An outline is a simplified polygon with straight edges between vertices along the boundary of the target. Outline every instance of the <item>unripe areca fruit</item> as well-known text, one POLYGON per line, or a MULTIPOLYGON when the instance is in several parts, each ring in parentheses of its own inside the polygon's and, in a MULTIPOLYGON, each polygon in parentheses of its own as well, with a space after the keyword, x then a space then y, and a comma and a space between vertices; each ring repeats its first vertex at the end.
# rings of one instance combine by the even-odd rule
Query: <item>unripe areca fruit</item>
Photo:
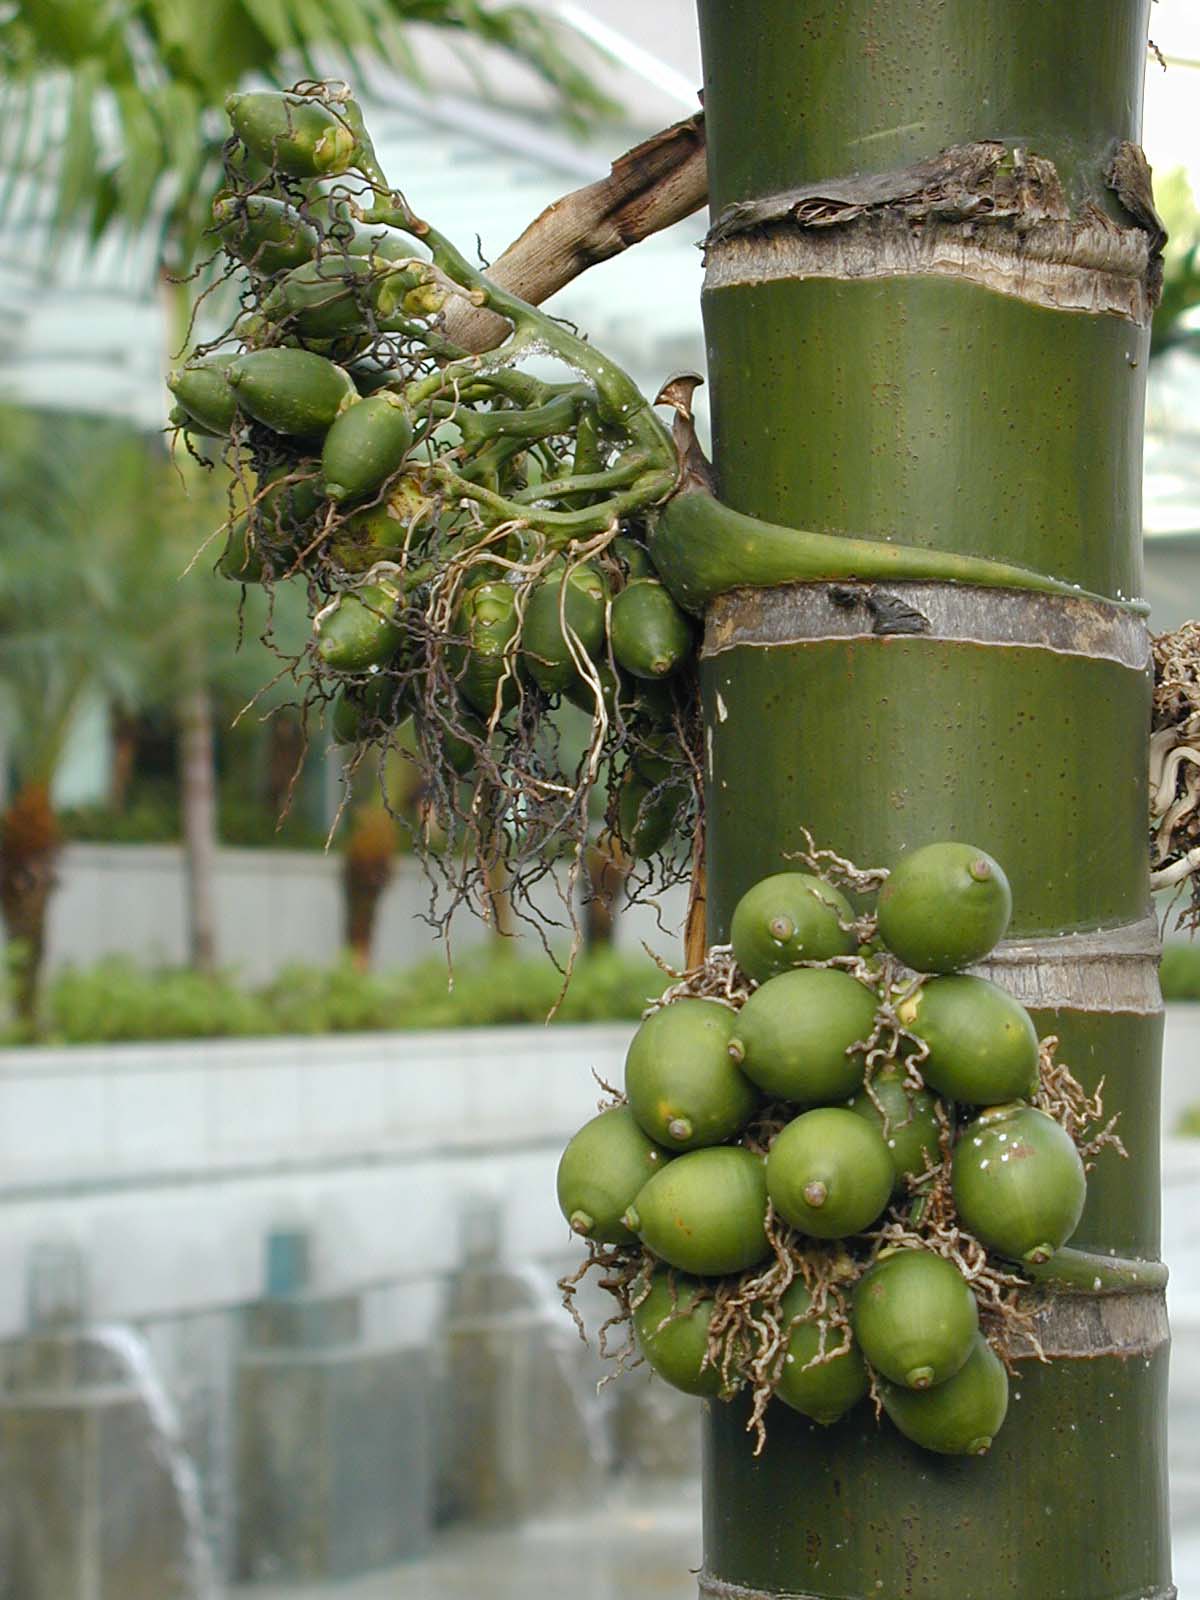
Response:
POLYGON ((258 276, 266 278, 298 266, 314 257, 319 241, 317 230, 286 202, 269 196, 252 194, 220 196, 213 204, 214 225, 227 251, 248 266, 258 276))
POLYGON ((891 1421, 907 1439, 928 1450, 945 1455, 984 1455, 1005 1420, 1010 1389, 1005 1368, 981 1332, 976 1335, 966 1362, 955 1375, 933 1388, 920 1392, 884 1381, 879 1384, 880 1399, 891 1421))
POLYGON ((576 637, 578 649, 589 658, 599 655, 603 644, 607 587, 599 571, 589 563, 571 565, 557 560, 531 588, 526 599, 521 627, 521 650, 530 675, 546 693, 562 692, 579 675, 563 625, 576 637))
POLYGON ((880 1130, 893 1165, 896 1187, 902 1189, 906 1178, 917 1178, 938 1160, 940 1127, 936 1112, 936 1100, 929 1092, 907 1088, 903 1069, 894 1065, 881 1068, 870 1081, 870 1094, 865 1086, 849 1102, 849 1109, 880 1130))
POLYGON ((853 921, 853 911, 843 895, 818 877, 798 872, 785 872, 769 876, 754 884, 739 900, 732 916, 730 935, 735 959, 746 975, 760 983, 805 961, 819 961, 854 953, 857 946, 856 934, 841 925, 853 921))
POLYGON ((885 1377, 908 1388, 922 1390, 944 1382, 961 1369, 970 1354, 978 1328, 978 1307, 973 1293, 958 1269, 949 1260, 920 1247, 885 1251, 855 1286, 852 1305, 852 1327, 868 1363, 885 1377))
POLYGON ((622 1215, 648 1180, 670 1158, 641 1131, 628 1106, 615 1106, 601 1112, 576 1133, 565 1148, 557 1171, 557 1199, 561 1211, 575 1233, 599 1243, 632 1244, 636 1235, 621 1221, 622 1215))
POLYGON ((310 462, 296 462, 275 470, 254 494, 253 505, 230 522, 225 546, 217 569, 224 577, 245 583, 261 583, 269 570, 276 577, 294 561, 306 542, 305 533, 323 497, 310 462))
POLYGON ((609 548, 609 554, 619 561, 629 583, 642 578, 657 578, 657 572, 644 545, 628 535, 621 535, 616 538, 609 548))
POLYGON ((747 1076, 769 1095, 801 1104, 819 1104, 847 1098, 863 1084, 863 1056, 852 1047, 868 1039, 874 1024, 876 998, 868 988, 846 973, 835 969, 801 968, 778 974, 755 991, 738 1013, 729 1049, 747 1076))
POLYGON ((668 677, 682 666, 692 653, 693 637, 691 624, 660 582, 654 579, 644 578, 629 582, 612 601, 610 631, 614 657, 619 665, 636 677, 654 680, 668 677))
POLYGON ((727 1047, 736 1014, 728 1007, 712 1000, 683 998, 660 1008, 641 1023, 631 1043, 625 1063, 625 1087, 631 1111, 641 1127, 657 1143, 669 1149, 687 1150, 720 1143, 742 1129, 757 1107, 759 1094, 733 1063, 727 1047))
POLYGON ((194 359, 173 370, 166 379, 169 388, 182 408, 201 428, 215 436, 227 435, 233 423, 238 401, 229 379, 229 368, 238 357, 232 353, 222 353, 194 359))
POLYGON ((713 1146, 681 1154, 649 1180, 621 1219, 661 1261, 698 1276, 733 1275, 757 1264, 771 1253, 765 1229, 767 1199, 763 1158, 738 1146, 713 1146))
POLYGON ((952 1158, 952 1191, 961 1224, 987 1247, 1012 1260, 1040 1263, 1049 1259, 1075 1232, 1086 1200, 1086 1173, 1075 1145, 1063 1127, 1043 1111, 1029 1105, 1016 1104, 991 1108, 962 1130, 952 1158))
POLYGON ((352 129, 324 105, 312 97, 269 91, 230 94, 224 103, 232 126, 251 156, 275 170, 299 178, 330 176, 348 171, 357 153, 358 141, 352 129))
POLYGON ((502 715, 516 703, 518 694, 515 642, 519 627, 515 591, 507 583, 487 581, 470 587, 461 596, 452 630, 459 636, 447 648, 447 662, 461 697, 479 714, 490 719, 496 709, 502 715))
POLYGON ((278 347, 248 352, 233 362, 228 370, 228 380, 235 392, 238 407, 265 426, 285 436, 312 437, 323 435, 342 410, 360 400, 351 378, 345 370, 319 354, 289 347, 278 347))
POLYGON ((331 734, 336 744, 347 745, 383 735, 402 725, 411 713, 411 688, 406 680, 393 674, 380 671, 362 681, 345 684, 335 702, 330 723, 331 734))
POLYGON ((421 747, 431 768, 435 768, 440 764, 461 777, 471 772, 480 759, 481 750, 487 747, 487 728, 477 715, 459 704, 454 711, 454 728, 434 716, 427 718, 418 711, 416 721, 421 747))
POLYGON ((1028 1012, 1015 997, 991 981, 962 973, 931 978, 896 1007, 902 1025, 928 1045, 928 1055, 917 1064, 922 1078, 930 1087, 946 1097, 969 1104, 986 1105, 1034 1095, 1038 1088, 1039 1050, 1036 1030, 1028 1012))
POLYGON ((404 630, 395 620, 402 596, 391 583, 379 582, 344 592, 315 615, 313 626, 319 656, 327 667, 338 672, 363 672, 388 660, 404 640, 404 630))
POLYGON ((809 1236, 827 1239, 842 1238, 863 1231, 882 1213, 890 1198, 894 1183, 893 1164, 880 1132, 848 1109, 824 1107, 803 1114, 783 1128, 770 1147, 766 1169, 767 1191, 775 1209, 789 1224, 809 1236))
POLYGON ((377 269, 370 258, 347 254, 330 253, 300 264, 280 280, 262 303, 262 311, 272 322, 308 339, 327 339, 367 330, 361 299, 368 300, 377 269))
POLYGON ((412 443, 413 431, 410 415, 402 400, 392 393, 382 392, 364 399, 340 413, 326 433, 322 453, 322 463, 326 495, 336 502, 361 499, 378 491, 387 479, 399 470, 412 443))
POLYGON ((917 972, 944 973, 954 972, 986 956, 1005 934, 1012 913, 1012 897, 1008 879, 997 861, 975 846, 954 842, 931 843, 902 857, 890 873, 879 894, 877 907, 879 934, 886 947, 917 972))
POLYGON ((660 782, 652 784, 644 781, 632 765, 624 773, 619 784, 617 800, 617 830, 622 844, 635 859, 644 860, 662 850, 671 839, 682 807, 687 799, 687 789, 683 784, 660 782))
POLYGON ((706 1362, 709 1328, 716 1303, 709 1289, 696 1278, 672 1271, 659 1270, 653 1273, 648 1292, 634 1310, 633 1323, 639 1349, 650 1367, 669 1384, 688 1395, 716 1399, 727 1394, 718 1365, 706 1362))
POLYGON ((823 1425, 831 1425, 868 1393, 869 1377, 863 1356, 849 1329, 838 1327, 825 1328, 825 1359, 821 1360, 821 1326, 811 1315, 813 1299, 805 1284, 797 1279, 782 1297, 779 1307, 779 1324, 788 1336, 786 1352, 774 1392, 784 1404, 823 1425))
POLYGON ((399 561, 405 552, 420 549, 438 524, 438 503, 422 489, 419 477, 405 472, 388 490, 387 498, 381 504, 371 504, 347 516, 334 527, 323 548, 330 562, 348 572, 365 571, 380 561, 399 561))

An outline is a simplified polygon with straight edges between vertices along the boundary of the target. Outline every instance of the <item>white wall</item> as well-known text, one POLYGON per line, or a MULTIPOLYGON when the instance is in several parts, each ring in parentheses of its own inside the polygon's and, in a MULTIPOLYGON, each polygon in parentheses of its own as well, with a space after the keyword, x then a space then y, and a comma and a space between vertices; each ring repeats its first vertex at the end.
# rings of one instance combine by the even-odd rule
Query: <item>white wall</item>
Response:
MULTIPOLYGON (((554 1173, 565 1140, 595 1112, 599 1091, 592 1073, 618 1083, 632 1025, 572 1026, 541 1027, 0 1052, 0 1339, 18 1334, 26 1324, 28 1266, 35 1246, 70 1243, 87 1265, 90 1316, 103 1320, 159 1317, 243 1303, 262 1293, 265 1237, 274 1228, 309 1228, 313 1238, 316 1293, 332 1293, 386 1283, 411 1283, 411 1316, 433 1315, 433 1286, 461 1257, 460 1229, 481 1209, 494 1211, 503 1249, 512 1261, 559 1260, 572 1246, 554 1199, 554 1173)), ((1175 1274, 1173 1306, 1200 1346, 1200 1140, 1167 1139, 1164 1167, 1164 1252, 1175 1274)), ((1170 1118, 1199 1095, 1200 1005, 1168 1011, 1164 1105, 1170 1118)))
POLYGON ((458 1032, 0 1052, 0 1339, 17 1335, 26 1327, 28 1270, 35 1246, 72 1244, 86 1266, 88 1316, 101 1321, 163 1317, 245 1303, 261 1297, 266 1234, 276 1228, 306 1228, 313 1238, 314 1292, 327 1295, 380 1283, 410 1282, 412 1318, 433 1316, 435 1283, 461 1259, 460 1229, 483 1208, 496 1211, 503 1251, 514 1261, 562 1257, 571 1240, 554 1200, 554 1175, 563 1144, 595 1111, 599 1091, 592 1073, 618 1080, 632 1025, 462 1030, 458 1032))
MULTIPOLYGON (((182 854, 179 846, 78 845, 65 849, 59 866, 60 885, 51 903, 48 948, 48 969, 90 964, 107 954, 125 955, 144 966, 181 965, 185 958, 185 917, 182 854)), ((341 855, 299 851, 224 849, 218 852, 216 887, 218 961, 252 983, 266 982, 288 963, 329 964, 342 949, 341 855)), ((375 955, 377 967, 388 968, 421 960, 443 949, 423 917, 429 910, 430 885, 413 859, 403 857, 381 905, 375 955)), ((651 907, 639 907, 622 917, 617 938, 625 948, 637 949, 643 940, 671 961, 681 953, 673 930, 681 926, 686 906, 682 891, 663 900, 663 932, 651 907)), ((455 948, 465 948, 486 936, 483 926, 463 912, 454 925, 455 948)))

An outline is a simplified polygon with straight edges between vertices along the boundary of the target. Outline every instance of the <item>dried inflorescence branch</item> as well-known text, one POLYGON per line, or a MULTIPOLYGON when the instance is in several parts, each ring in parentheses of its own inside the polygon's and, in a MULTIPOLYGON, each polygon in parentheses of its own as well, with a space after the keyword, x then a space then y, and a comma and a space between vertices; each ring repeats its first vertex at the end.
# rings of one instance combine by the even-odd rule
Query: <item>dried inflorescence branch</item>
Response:
POLYGON ((679 999, 696 998, 715 1000, 735 1010, 740 1009, 757 985, 737 967, 731 946, 712 946, 702 963, 690 969, 677 971, 652 952, 649 952, 663 971, 673 980, 660 996, 650 1001, 643 1015, 648 1016, 679 999))
POLYGON ((1048 1035, 1039 1042, 1039 1089, 1033 1103, 1061 1124, 1077 1147, 1086 1169, 1090 1171, 1100 1150, 1110 1146, 1123 1158, 1128 1159, 1128 1151, 1115 1131, 1120 1112, 1105 1120, 1103 1097, 1105 1078, 1101 1079, 1093 1094, 1089 1095, 1067 1065, 1056 1060, 1058 1036, 1048 1035))
MULTIPOLYGON (((347 749, 347 790, 369 747, 384 761, 399 756, 420 772, 415 842, 431 872, 430 922, 444 934, 461 905, 491 920, 525 920, 548 942, 567 931, 574 957, 584 850, 603 822, 616 848, 639 858, 626 875, 626 895, 637 900, 688 878, 688 864, 669 842, 697 834, 700 826, 699 708, 694 655, 682 643, 657 682, 627 666, 612 639, 613 596, 654 569, 647 550, 647 519, 675 487, 677 465, 671 438, 629 378, 583 339, 485 276, 384 180, 356 104, 343 87, 305 82, 286 95, 242 95, 230 106, 236 134, 226 145, 226 188, 213 213, 230 275, 242 272, 238 315, 218 338, 199 344, 173 378, 176 438, 226 462, 231 488, 222 573, 267 590, 267 641, 294 687, 306 730, 326 721, 347 749), (337 426, 369 408, 408 437, 393 462, 350 492, 326 460, 337 426), (551 683, 524 635, 529 604, 554 577, 564 673, 551 683), (304 590, 315 637, 290 655, 274 639, 274 590, 286 580, 304 590), (568 597, 573 578, 586 571, 605 594, 602 641, 584 637, 568 597), (270 415, 252 403, 241 367, 269 356, 273 382, 294 384, 285 413, 270 415), (336 654, 329 638, 353 612, 390 644, 376 654, 336 654), (327 177, 326 154, 300 151, 312 121, 332 123, 348 158, 327 177), (472 317, 485 317, 499 347, 478 356, 456 336, 472 317), (477 628, 474 601, 487 584, 504 617, 477 628), (315 422, 308 379, 333 390, 328 410, 315 422), (549 357, 563 366, 566 381, 547 381, 526 368, 549 357), (570 725, 569 699, 583 711, 583 733, 570 725)), ((660 164, 647 146, 651 188, 660 164)))

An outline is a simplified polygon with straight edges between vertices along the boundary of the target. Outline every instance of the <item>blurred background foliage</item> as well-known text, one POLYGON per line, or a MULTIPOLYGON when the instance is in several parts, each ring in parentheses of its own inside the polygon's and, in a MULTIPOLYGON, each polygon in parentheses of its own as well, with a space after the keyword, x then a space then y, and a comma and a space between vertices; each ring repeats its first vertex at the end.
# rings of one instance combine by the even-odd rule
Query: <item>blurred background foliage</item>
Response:
POLYGON ((466 0, 203 0, 20 0, 0 22, 0 140, 11 171, 20 171, 27 153, 57 150, 56 228, 83 225, 95 242, 112 229, 157 229, 160 261, 171 272, 188 272, 202 248, 213 197, 221 185, 221 149, 228 132, 222 105, 228 92, 249 79, 285 86, 300 76, 323 77, 333 69, 358 80, 373 60, 418 80, 422 71, 405 29, 416 22, 484 43, 535 73, 552 92, 558 114, 576 128, 616 109, 580 58, 579 43, 533 7, 466 0))
MULTIPOLYGON (((374 974, 360 970, 351 958, 330 968, 290 966, 268 985, 250 991, 229 973, 204 974, 185 969, 147 971, 122 958, 109 959, 85 970, 66 969, 47 982, 37 1042, 52 1045, 293 1034, 308 1035, 545 1023, 552 1013, 559 1023, 639 1019, 649 998, 661 990, 665 975, 649 957, 607 949, 579 958, 565 994, 563 970, 548 959, 519 955, 510 943, 498 941, 454 961, 452 987, 446 958, 440 956, 396 972, 374 974)), ((32 1042, 28 1027, 15 1022, 0 1030, 0 1046, 32 1042)))
MULTIPOLYGON (((287 677, 271 685, 281 663, 261 642, 267 598, 254 587, 242 593, 213 572, 221 541, 204 544, 226 515, 223 474, 171 459, 164 439, 102 417, 36 413, 10 405, 0 410, 0 754, 0 891, 15 969, 34 958, 20 1005, 32 1025, 39 942, 64 843, 197 843, 180 711, 199 694, 209 707, 208 774, 216 799, 207 844, 320 850, 342 799, 344 926, 360 970, 369 966, 374 909, 412 835, 379 822, 380 779, 364 764, 347 796, 326 761, 326 732, 301 726, 287 677), (107 720, 108 793, 59 804, 62 772, 89 707, 107 720), (293 782, 308 738, 314 746, 300 782, 293 782)), ((613 65, 535 6, 464 0, 158 0, 19 0, 0 10, 0 220, 7 229, 45 228, 50 253, 58 241, 154 240, 153 262, 176 334, 186 322, 207 253, 211 200, 220 187, 225 95, 234 88, 339 72, 361 83, 386 72, 423 83, 413 23, 464 46, 460 56, 476 71, 481 105, 542 95, 547 121, 579 132, 621 113, 606 89, 613 65)), ((59 977, 46 995, 44 1026, 54 1036, 182 1036, 204 1015, 213 1032, 275 1029, 284 1015, 301 1028, 317 1017, 389 1017, 394 1009, 365 970, 288 977, 286 1003, 248 994, 215 972, 190 987, 182 974, 137 977, 132 967, 108 967, 59 977), (112 995, 109 1022, 87 997, 112 995)), ((1171 236, 1151 348, 1155 357, 1200 346, 1200 218, 1184 172, 1158 174, 1156 196, 1171 236)), ((274 595, 274 628, 286 652, 303 647, 306 621, 289 585, 274 595)), ((415 823, 421 810, 410 767, 393 760, 381 789, 415 823)), ((1200 998, 1199 972, 1169 948, 1163 982, 1172 997, 1200 998)), ((522 973, 531 1016, 546 1016, 559 980, 548 961, 536 981, 522 973)), ((454 1016, 468 1015, 465 969, 454 1016)), ((596 977, 596 994, 618 995, 596 977)))

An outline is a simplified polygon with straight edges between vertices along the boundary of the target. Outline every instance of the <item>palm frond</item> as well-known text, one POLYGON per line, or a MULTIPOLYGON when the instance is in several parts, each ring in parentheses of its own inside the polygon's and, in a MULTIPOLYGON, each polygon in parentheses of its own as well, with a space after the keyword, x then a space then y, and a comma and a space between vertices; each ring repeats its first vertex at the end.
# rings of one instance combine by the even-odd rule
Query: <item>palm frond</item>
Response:
POLYGON ((0 63, 5 83, 0 106, 0 222, 13 226, 22 198, 49 185, 55 233, 81 226, 94 242, 118 227, 136 231, 156 214, 161 218, 164 266, 186 273, 200 248, 220 179, 221 107, 225 94, 251 75, 286 82, 298 69, 317 77, 333 55, 355 76, 371 56, 414 78, 421 74, 406 28, 415 22, 471 36, 531 68, 553 91, 564 116, 576 127, 616 109, 577 59, 558 25, 527 5, 486 5, 477 0, 211 0, 201 9, 191 0, 102 0, 66 6, 47 0, 23 0, 15 15, 0 22, 0 63))

